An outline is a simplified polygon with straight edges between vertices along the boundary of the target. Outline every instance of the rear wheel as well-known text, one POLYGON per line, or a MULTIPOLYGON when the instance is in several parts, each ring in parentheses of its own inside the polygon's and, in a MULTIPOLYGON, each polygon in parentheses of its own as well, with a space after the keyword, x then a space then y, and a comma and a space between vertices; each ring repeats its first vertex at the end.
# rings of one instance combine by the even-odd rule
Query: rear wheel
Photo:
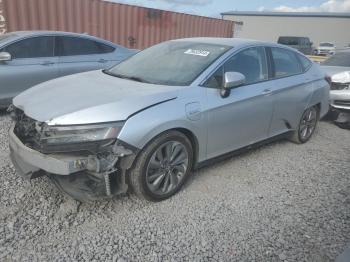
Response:
POLYGON ((167 199, 179 191, 186 180, 192 168, 193 162, 193 151, 191 143, 185 135, 177 131, 169 131, 156 138, 142 150, 136 161, 135 167, 130 171, 130 182, 134 191, 138 196, 149 200, 156 201, 167 199))
POLYGON ((294 131, 290 138, 290 140, 296 143, 301 144, 306 142, 310 139, 314 132, 316 128, 318 120, 319 120, 319 115, 317 106, 313 106, 305 110, 302 116, 298 126, 297 130, 294 131))

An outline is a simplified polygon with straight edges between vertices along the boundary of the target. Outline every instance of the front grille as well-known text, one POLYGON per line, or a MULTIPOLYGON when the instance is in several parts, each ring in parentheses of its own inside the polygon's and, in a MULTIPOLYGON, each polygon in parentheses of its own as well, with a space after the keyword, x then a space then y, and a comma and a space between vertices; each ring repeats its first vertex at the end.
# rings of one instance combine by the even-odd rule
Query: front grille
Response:
POLYGON ((334 103, 335 105, 344 106, 349 106, 350 108, 350 101, 340 100, 335 100, 334 103))
POLYGON ((23 111, 18 109, 14 112, 14 117, 13 117, 16 122, 14 130, 15 135, 20 139, 22 143, 29 147, 33 149, 37 149, 39 145, 40 137, 40 135, 37 130, 36 127, 39 123, 35 120, 25 115, 23 111))
POLYGON ((332 82, 331 86, 331 90, 343 90, 348 88, 350 84, 349 83, 343 84, 345 83, 340 83, 332 82))

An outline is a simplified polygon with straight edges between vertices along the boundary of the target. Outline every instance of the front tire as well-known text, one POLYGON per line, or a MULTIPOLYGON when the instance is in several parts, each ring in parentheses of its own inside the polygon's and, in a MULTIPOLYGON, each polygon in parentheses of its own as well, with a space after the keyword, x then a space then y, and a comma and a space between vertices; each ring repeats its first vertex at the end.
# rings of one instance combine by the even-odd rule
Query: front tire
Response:
POLYGON ((160 201, 168 198, 177 193, 185 182, 191 171, 193 164, 193 149, 190 141, 183 133, 176 131, 170 131, 160 135, 151 141, 140 153, 136 160, 135 166, 130 173, 130 183, 137 196, 153 201, 160 201))
POLYGON ((319 111, 317 106, 313 106, 305 110, 300 120, 299 124, 297 128, 292 134, 290 138, 291 141, 298 144, 301 144, 305 143, 310 139, 314 132, 316 128, 317 124, 319 120, 319 111))

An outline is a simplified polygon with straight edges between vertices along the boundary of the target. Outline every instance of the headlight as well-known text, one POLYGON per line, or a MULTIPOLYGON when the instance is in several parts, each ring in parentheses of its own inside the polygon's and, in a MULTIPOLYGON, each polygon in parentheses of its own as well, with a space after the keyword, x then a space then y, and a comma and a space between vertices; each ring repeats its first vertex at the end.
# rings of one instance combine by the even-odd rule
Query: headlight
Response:
POLYGON ((350 83, 350 71, 347 71, 343 72, 336 74, 332 76, 332 82, 340 83, 344 84, 346 83, 350 83))
POLYGON ((124 122, 115 122, 117 123, 91 125, 63 126, 44 126, 40 133, 41 133, 40 142, 47 145, 60 145, 67 144, 86 143, 100 141, 112 140, 116 139, 120 131, 123 126, 124 122))

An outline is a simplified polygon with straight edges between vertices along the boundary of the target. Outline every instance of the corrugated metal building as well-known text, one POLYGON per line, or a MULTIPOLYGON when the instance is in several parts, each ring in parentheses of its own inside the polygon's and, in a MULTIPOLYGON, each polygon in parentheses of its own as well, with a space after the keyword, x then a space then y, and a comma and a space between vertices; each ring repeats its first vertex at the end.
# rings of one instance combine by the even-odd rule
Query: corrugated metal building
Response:
POLYGON ((0 0, 0 33, 24 30, 51 30, 68 31, 80 33, 86 33, 109 40, 127 47, 141 49, 166 40, 187 37, 205 36, 222 37, 233 37, 233 22, 225 20, 179 13, 115 3, 101 0, 0 0))
POLYGON ((251 12, 233 11, 231 12, 225 12, 221 14, 224 19, 230 20, 235 22, 235 37, 250 38, 266 41, 271 41, 276 42, 279 36, 294 36, 309 37, 316 47, 318 46, 320 42, 332 42, 339 48, 343 48, 350 44, 350 13, 335 13, 325 12, 321 13, 285 12, 251 12))

